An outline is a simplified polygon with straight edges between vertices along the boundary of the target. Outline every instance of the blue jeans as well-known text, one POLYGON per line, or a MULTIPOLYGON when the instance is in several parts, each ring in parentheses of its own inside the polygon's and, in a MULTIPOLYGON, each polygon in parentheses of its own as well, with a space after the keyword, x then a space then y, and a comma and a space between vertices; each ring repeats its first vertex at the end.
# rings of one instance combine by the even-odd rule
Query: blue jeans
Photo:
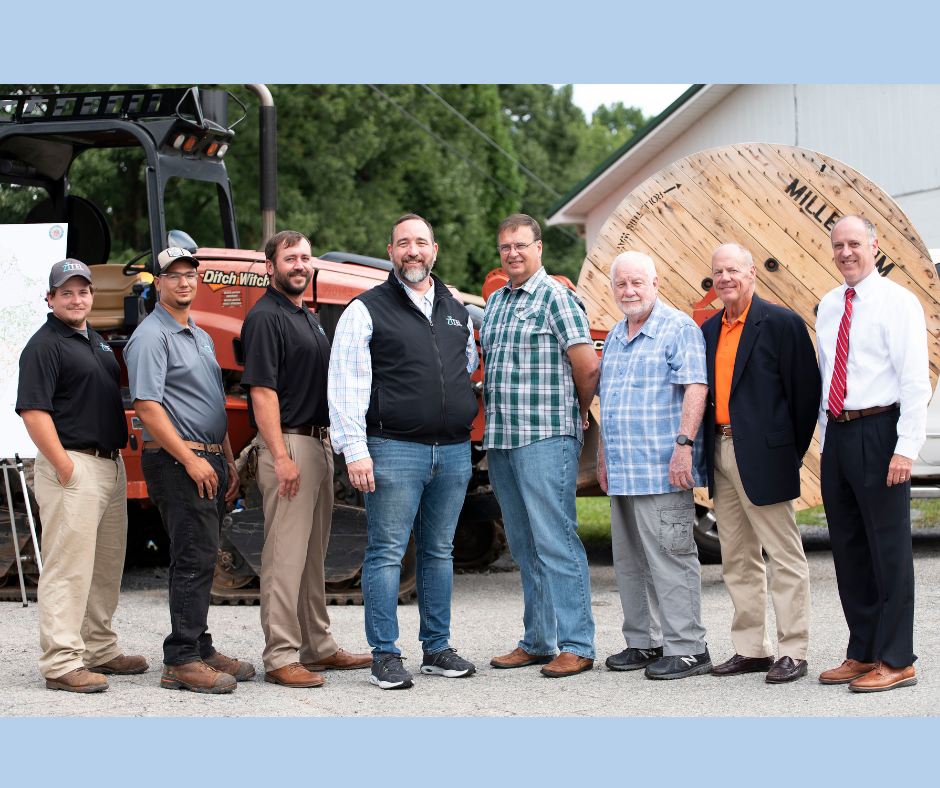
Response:
POLYGON ((585 550, 577 534, 576 492, 580 442, 574 437, 561 436, 542 440, 515 449, 490 449, 487 453, 489 477, 501 508, 508 542, 513 558, 520 567, 524 598, 524 638, 517 644, 531 655, 553 655, 557 646, 562 651, 593 659, 595 626, 591 609, 589 572, 585 550))
POLYGON ((416 546, 416 579, 420 621, 419 637, 425 652, 435 654, 448 648, 453 577, 452 555, 454 534, 472 472, 470 442, 441 446, 369 437, 367 443, 372 460, 376 490, 364 495, 368 524, 368 539, 362 575, 366 637, 374 653, 399 654, 397 610, 401 565, 413 527, 416 546))

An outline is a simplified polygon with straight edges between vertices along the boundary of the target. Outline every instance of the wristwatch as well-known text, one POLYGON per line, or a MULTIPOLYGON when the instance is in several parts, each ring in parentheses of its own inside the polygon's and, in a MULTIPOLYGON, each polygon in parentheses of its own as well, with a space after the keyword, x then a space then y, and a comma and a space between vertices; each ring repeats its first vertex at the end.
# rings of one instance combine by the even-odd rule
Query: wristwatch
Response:
POLYGON ((686 436, 687 435, 679 434, 675 442, 680 445, 685 445, 692 446, 694 441, 686 436))

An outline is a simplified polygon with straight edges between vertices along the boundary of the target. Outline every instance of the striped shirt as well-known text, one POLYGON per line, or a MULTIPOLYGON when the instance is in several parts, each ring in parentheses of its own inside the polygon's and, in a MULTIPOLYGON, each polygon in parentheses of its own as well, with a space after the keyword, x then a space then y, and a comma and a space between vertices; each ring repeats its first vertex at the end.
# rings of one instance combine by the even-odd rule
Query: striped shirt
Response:
MULTIPOLYGON (((627 319, 620 320, 607 337, 601 362, 601 376, 598 390, 601 410, 601 427, 608 478, 608 495, 645 495, 677 492, 669 481, 669 467, 679 432, 686 383, 708 383, 704 335, 692 319, 657 299, 649 318, 632 338, 628 340, 627 319)), ((705 486, 705 474, 703 442, 700 429, 697 436, 693 436, 692 461, 695 486, 705 486)))
POLYGON ((487 301, 480 335, 484 364, 485 449, 515 448, 548 438, 568 435, 583 441, 580 409, 570 361, 565 351, 573 345, 592 342, 585 308, 578 295, 540 269, 521 285, 513 289, 510 283, 492 294, 487 301))
MULTIPOLYGON (((328 399, 330 415, 330 438, 335 452, 344 454, 347 464, 370 456, 367 445, 365 415, 368 409, 371 395, 372 366, 369 346, 373 330, 372 318, 366 305, 355 299, 346 308, 337 325, 331 352, 328 381, 328 399)), ((430 321, 433 314, 434 286, 423 295, 419 295, 403 282, 405 291, 413 302, 430 321)), ((466 352, 468 373, 473 374, 479 362, 473 330, 470 330, 466 352)))

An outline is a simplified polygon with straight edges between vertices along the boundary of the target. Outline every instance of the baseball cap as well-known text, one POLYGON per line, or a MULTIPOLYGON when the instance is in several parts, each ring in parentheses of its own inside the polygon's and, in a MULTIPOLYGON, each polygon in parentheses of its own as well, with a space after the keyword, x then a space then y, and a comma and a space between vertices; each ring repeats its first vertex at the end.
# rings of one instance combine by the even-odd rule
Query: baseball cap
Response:
POLYGON ((173 263, 177 261, 184 260, 192 263, 193 267, 198 267, 198 262, 188 250, 178 247, 171 247, 159 253, 155 267, 154 276, 158 276, 173 263))
POLYGON ((76 259, 70 258, 66 258, 65 260, 55 263, 50 271, 49 282, 50 289, 58 287, 62 285, 70 278, 74 276, 80 276, 86 279, 90 283, 92 283, 92 277, 90 269, 87 265, 76 259))

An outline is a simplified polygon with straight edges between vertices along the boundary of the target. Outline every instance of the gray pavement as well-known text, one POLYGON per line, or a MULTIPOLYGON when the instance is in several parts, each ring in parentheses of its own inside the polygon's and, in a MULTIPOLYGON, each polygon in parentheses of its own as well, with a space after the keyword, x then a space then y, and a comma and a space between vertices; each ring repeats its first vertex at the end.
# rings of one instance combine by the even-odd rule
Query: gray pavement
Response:
MULTIPOLYGON (((788 685, 768 686, 760 674, 723 678, 707 676, 664 682, 647 681, 640 672, 614 673, 603 667, 603 658, 623 649, 620 605, 612 566, 601 556, 591 566, 598 661, 595 670, 565 679, 543 679, 535 667, 499 671, 488 666, 489 658, 514 649, 521 633, 522 595, 518 570, 455 576, 452 645, 478 666, 477 674, 465 680, 419 675, 418 610, 415 603, 399 607, 402 649, 416 686, 406 691, 382 691, 368 683, 368 671, 328 672, 326 686, 314 689, 288 689, 262 682, 261 660, 263 642, 258 607, 212 607, 209 624, 220 652, 255 663, 259 675, 229 696, 209 696, 160 689, 161 642, 168 625, 167 596, 163 570, 138 570, 127 573, 114 623, 126 653, 144 653, 152 667, 140 676, 110 677, 110 690, 102 694, 80 695, 46 689, 35 665, 38 654, 37 605, 0 602, 0 716, 706 716, 855 716, 935 716, 940 708, 940 659, 937 654, 940 612, 940 541, 922 539, 915 547, 917 610, 915 626, 918 686, 885 693, 855 694, 843 686, 823 686, 814 678, 819 672, 842 662, 847 638, 830 553, 823 550, 808 552, 812 581, 812 626, 808 677, 788 685)), ((703 566, 703 611, 711 654, 717 663, 733 654, 729 633, 732 608, 718 565, 703 566)), ((336 640, 349 651, 366 651, 362 607, 330 607, 336 640)))

